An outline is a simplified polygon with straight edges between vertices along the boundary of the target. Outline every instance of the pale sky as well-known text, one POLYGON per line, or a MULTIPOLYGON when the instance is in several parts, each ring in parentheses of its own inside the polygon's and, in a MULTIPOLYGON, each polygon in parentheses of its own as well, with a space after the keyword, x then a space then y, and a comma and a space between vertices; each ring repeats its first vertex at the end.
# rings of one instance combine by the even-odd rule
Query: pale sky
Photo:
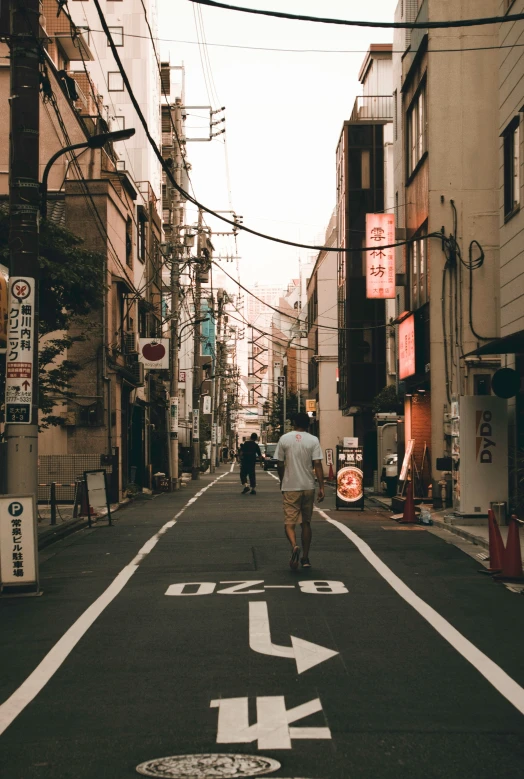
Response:
MULTIPOLYGON (((349 119, 355 98, 362 90, 357 76, 370 43, 392 42, 393 30, 353 28, 269 18, 200 6, 186 0, 159 0, 158 30, 163 60, 168 54, 171 65, 186 65, 186 105, 225 106, 227 148, 232 208, 254 229, 289 240, 319 244, 335 204, 335 151, 344 120, 349 119), (209 60, 218 103, 206 87, 199 47, 190 43, 164 42, 163 38, 197 42, 195 15, 200 13, 203 20, 209 60), (218 47, 211 43, 285 49, 350 50, 354 53, 301 53, 218 47)), ((288 247, 242 233, 238 239, 240 278, 245 285, 286 283, 297 274, 299 257, 305 262, 315 252, 288 247)), ((208 143, 188 143, 188 159, 193 166, 192 179, 196 199, 215 210, 230 209, 223 135, 208 143)), ((367 3, 345 0, 244 0, 238 5, 337 18, 392 21, 397 0, 371 0, 367 3)), ((229 239, 215 239, 215 247, 225 253, 234 250, 229 239)), ((228 230, 211 217, 205 220, 214 229, 228 230)), ((202 125, 197 117, 188 117, 186 134, 191 135, 191 122, 202 125)), ((223 267, 235 276, 230 262, 223 267)))

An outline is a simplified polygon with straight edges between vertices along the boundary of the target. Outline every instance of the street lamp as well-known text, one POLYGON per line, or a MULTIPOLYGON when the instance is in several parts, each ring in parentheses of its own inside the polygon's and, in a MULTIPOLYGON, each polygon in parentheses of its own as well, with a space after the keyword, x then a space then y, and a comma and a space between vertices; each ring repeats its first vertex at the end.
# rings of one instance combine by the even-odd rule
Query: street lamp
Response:
POLYGON ((122 141, 130 138, 136 133, 134 128, 127 129, 104 133, 92 136, 84 142, 70 145, 63 148, 58 151, 50 158, 45 167, 40 188, 41 200, 40 209, 41 219, 47 219, 47 204, 48 182, 49 171, 56 160, 65 153, 79 149, 101 149, 108 143, 122 141))

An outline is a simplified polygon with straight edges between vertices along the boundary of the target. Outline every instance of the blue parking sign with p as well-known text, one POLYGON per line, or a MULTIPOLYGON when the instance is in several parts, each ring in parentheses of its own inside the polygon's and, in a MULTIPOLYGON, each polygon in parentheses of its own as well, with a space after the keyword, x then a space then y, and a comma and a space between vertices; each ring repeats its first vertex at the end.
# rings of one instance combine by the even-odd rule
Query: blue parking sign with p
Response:
POLYGON ((8 505, 8 511, 11 516, 16 517, 20 516, 23 512, 23 506, 20 502, 16 501, 13 502, 8 505))

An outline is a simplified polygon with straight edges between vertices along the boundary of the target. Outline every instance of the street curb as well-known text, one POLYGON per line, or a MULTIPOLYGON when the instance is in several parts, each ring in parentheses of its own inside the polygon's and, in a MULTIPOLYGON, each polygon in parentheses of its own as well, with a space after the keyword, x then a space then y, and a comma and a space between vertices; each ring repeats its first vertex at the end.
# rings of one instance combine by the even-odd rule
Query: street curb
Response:
MULTIPOLYGON (((83 517, 72 520, 66 522, 62 525, 55 526, 38 534, 38 550, 43 550, 54 543, 62 540, 72 534, 89 526, 88 517, 83 517)), ((111 511, 111 516, 132 503, 128 498, 127 500, 119 504, 117 508, 111 511)), ((107 515, 106 513, 97 519, 104 519, 107 515)), ((93 527, 96 527, 97 522, 93 521, 93 527)))
POLYGON ((468 541, 489 551, 489 542, 481 537, 475 535, 456 526, 449 524, 442 520, 433 518, 433 526, 443 529, 468 541))
MULTIPOLYGON (((451 524, 445 522, 445 520, 439 518, 432 513, 433 526, 449 532, 462 538, 475 545, 483 548, 489 551, 489 542, 485 539, 451 524)), ((374 496, 370 499, 387 509, 391 511, 391 507, 384 501, 377 497, 374 496)))

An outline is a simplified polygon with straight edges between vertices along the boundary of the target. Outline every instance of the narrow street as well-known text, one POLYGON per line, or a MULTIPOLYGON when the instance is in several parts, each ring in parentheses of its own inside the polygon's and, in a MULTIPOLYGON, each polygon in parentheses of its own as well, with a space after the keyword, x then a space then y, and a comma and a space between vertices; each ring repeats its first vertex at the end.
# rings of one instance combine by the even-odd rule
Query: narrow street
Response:
POLYGON ((42 598, 2 599, 0 663, 11 670, 0 679, 0 774, 10 779, 112 779, 135 776, 138 765, 167 756, 222 754, 245 755, 242 769, 226 760, 213 767, 203 758, 199 768, 158 766, 151 776, 214 777, 269 775, 290 779, 332 779, 392 777, 522 777, 524 749, 524 657, 513 649, 524 638, 523 599, 477 573, 478 564, 448 541, 419 527, 406 529, 390 521, 388 512, 373 508, 357 514, 335 511, 332 489, 314 520, 311 570, 289 570, 277 480, 259 469, 257 495, 241 495, 237 467, 224 466, 178 493, 139 503, 118 514, 113 527, 101 526, 79 532, 43 551, 41 562, 42 598))

